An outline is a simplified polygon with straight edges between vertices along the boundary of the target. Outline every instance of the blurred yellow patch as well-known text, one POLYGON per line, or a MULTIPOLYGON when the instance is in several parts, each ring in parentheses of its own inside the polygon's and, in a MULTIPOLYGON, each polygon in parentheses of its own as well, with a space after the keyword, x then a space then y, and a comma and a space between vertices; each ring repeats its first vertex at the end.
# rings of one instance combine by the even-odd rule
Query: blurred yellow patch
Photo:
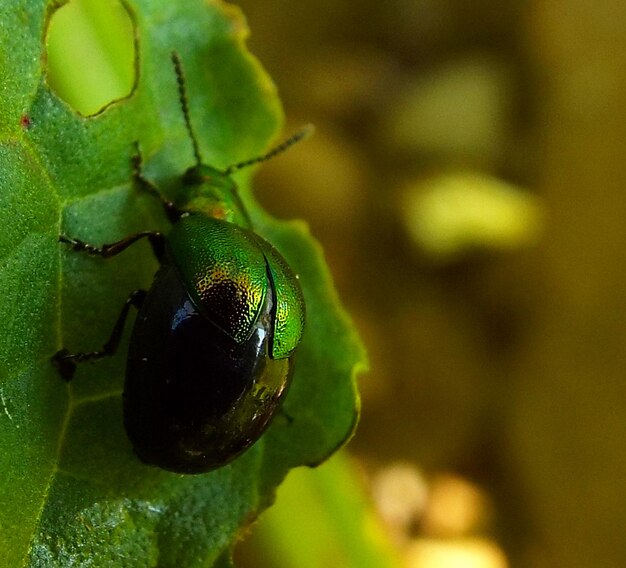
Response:
POLYGON ((446 261, 456 260, 462 254, 472 250, 512 250, 535 243, 542 233, 544 221, 544 209, 542 201, 538 197, 496 178, 476 173, 454 173, 436 177, 408 188, 404 195, 402 212, 406 226, 412 239, 425 254, 437 260, 446 261))
POLYGON ((420 539, 415 541, 407 555, 407 568, 507 568, 508 564, 505 556, 497 545, 485 539, 473 538, 452 540, 420 539))

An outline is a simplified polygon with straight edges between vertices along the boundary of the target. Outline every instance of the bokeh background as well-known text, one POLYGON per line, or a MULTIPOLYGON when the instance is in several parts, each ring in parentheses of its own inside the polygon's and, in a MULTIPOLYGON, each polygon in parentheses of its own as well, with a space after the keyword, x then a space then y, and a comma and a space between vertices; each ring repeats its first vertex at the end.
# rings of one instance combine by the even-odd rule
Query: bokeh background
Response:
POLYGON ((436 0, 338 1, 239 0, 252 32, 248 43, 278 85, 288 120, 286 135, 308 121, 316 124, 316 135, 258 170, 255 192, 266 208, 281 218, 304 218, 323 245, 340 294, 368 346, 371 370, 360 378, 363 417, 356 435, 344 452, 317 470, 294 471, 280 490, 276 506, 265 514, 236 551, 240 567, 278 568, 399 566, 413 568, 597 568, 626 566, 626 291, 626 4, 621 0, 509 0, 436 0))
POLYGON ((368 345, 372 370, 360 380, 363 403, 361 426, 348 448, 364 469, 374 502, 405 561, 416 567, 498 566, 590 568, 626 566, 626 111, 626 3, 619 0, 511 0, 507 2, 450 0, 329 1, 239 0, 252 31, 249 43, 277 83, 291 128, 309 120, 317 126, 316 137, 258 170, 256 192, 269 209, 281 216, 306 218, 324 246, 340 293, 368 345))

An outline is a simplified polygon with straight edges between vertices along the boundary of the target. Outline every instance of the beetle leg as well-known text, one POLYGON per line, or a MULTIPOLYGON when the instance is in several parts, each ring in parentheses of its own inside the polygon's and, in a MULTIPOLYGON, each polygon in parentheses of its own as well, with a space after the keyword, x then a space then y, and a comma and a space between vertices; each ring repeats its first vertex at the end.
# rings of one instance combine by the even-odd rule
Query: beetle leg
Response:
POLYGON ((294 417, 287 413, 282 405, 278 412, 278 414, 282 415, 290 426, 293 423, 294 419, 294 417))
POLYGON ((168 218, 176 220, 180 217, 181 211, 177 209, 173 202, 165 198, 155 184, 143 176, 142 170, 143 166, 143 159, 138 142, 134 142, 136 152, 131 158, 133 169, 133 181, 143 190, 160 200, 164 208, 168 218))
POLYGON ((131 305, 139 309, 145 300, 146 295, 146 291, 140 289, 132 292, 127 299, 120 313, 109 338, 100 350, 90 352, 70 353, 66 348, 59 351, 52 357, 52 361, 57 367, 63 378, 68 381, 72 379, 76 368, 76 364, 91 360, 96 360, 108 356, 114 355, 118 348, 131 305))
POLYGON ((142 170, 143 164, 143 160, 138 141, 134 142, 136 153, 132 156, 131 160, 133 168, 133 180, 139 185, 141 189, 149 193, 164 203, 168 203, 159 190, 153 183, 143 176, 142 170))
POLYGON ((93 256, 100 256, 104 258, 109 258, 118 254, 142 238, 148 238, 157 260, 161 261, 163 257, 165 248, 165 238, 160 232, 152 231, 144 231, 131 235, 119 241, 109 244, 105 244, 100 247, 86 243, 86 242, 63 235, 59 236, 59 241, 71 245, 73 251, 82 251, 93 256))

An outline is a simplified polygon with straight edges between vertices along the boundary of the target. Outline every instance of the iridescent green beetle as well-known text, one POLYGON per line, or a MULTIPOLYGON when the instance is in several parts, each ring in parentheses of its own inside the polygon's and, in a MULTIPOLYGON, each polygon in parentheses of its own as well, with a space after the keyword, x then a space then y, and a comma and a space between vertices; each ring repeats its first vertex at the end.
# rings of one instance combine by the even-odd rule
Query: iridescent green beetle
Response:
POLYGON ((143 462, 180 473, 201 473, 226 465, 257 441, 279 409, 293 374, 293 357, 304 329, 305 307, 298 279, 279 251, 254 232, 230 174, 237 169, 266 160, 307 135, 307 128, 264 156, 230 167, 225 172, 203 165, 191 125, 180 60, 172 54, 184 118, 192 142, 197 163, 180 178, 182 202, 165 201, 156 187, 142 176, 140 153, 135 158, 135 179, 140 186, 161 199, 173 227, 167 237, 158 232, 143 231, 112 244, 96 247, 63 235, 60 239, 77 250, 104 257, 114 256, 142 238, 148 238, 161 266, 149 291, 133 291, 124 306, 109 340, 100 351, 72 354, 62 349, 53 358, 65 379, 72 379, 76 363, 115 354, 131 304, 139 309, 129 346, 124 393, 124 418, 126 430, 136 453, 143 462))

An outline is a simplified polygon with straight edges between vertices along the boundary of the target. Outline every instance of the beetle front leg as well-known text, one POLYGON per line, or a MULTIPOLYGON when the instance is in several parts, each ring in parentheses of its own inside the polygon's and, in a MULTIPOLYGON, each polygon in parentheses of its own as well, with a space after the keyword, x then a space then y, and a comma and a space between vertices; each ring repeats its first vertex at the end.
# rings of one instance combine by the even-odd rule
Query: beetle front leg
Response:
POLYGON ((178 209, 173 202, 164 197, 156 185, 143 176, 143 159, 138 142, 135 142, 135 148, 136 152, 132 157, 133 180, 139 188, 160 200, 164 208, 166 214, 170 221, 174 222, 179 219, 183 212, 178 209))
POLYGON ((145 300, 146 295, 146 291, 140 289, 132 292, 127 299, 120 313, 109 338, 102 348, 103 349, 90 352, 71 353, 66 349, 61 349, 52 357, 52 361, 59 370, 60 374, 66 381, 70 381, 73 377, 78 363, 114 355, 119 346, 125 323, 131 306, 133 306, 139 309, 145 300))

